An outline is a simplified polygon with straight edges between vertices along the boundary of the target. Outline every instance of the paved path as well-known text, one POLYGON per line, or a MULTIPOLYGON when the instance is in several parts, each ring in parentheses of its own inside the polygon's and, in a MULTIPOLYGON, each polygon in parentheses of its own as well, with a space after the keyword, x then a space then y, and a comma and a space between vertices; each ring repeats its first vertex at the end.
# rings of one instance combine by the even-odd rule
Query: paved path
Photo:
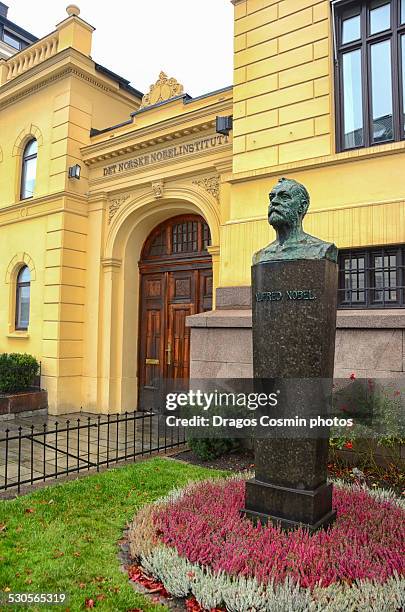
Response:
POLYGON ((74 413, 55 417, 46 415, 36 416, 0 422, 0 490, 22 484, 30 484, 65 474, 89 470, 100 465, 109 465, 170 447, 179 441, 180 432, 167 429, 166 431, 156 415, 136 412, 125 415, 98 416, 90 413, 74 413))

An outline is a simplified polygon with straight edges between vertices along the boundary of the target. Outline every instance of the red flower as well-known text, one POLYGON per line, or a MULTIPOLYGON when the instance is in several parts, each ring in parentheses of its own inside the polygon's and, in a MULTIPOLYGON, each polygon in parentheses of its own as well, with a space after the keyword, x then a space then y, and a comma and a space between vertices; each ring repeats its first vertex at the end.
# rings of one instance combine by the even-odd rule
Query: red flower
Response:
POLYGON ((344 447, 348 449, 352 449, 353 447, 353 443, 351 441, 347 441, 344 445, 344 447))
POLYGON ((356 379, 356 375, 353 371, 350 376, 350 380, 352 380, 352 381, 356 379))

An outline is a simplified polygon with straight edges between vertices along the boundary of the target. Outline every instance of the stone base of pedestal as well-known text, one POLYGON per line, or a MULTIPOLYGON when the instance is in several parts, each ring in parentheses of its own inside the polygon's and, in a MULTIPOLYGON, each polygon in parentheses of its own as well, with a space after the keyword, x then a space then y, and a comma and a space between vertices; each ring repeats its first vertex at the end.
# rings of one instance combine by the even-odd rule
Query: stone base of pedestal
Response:
POLYGON ((335 520, 336 512, 332 510, 332 485, 325 483, 313 490, 293 489, 270 484, 253 479, 246 483, 246 506, 241 512, 256 523, 259 519, 265 525, 269 520, 280 524, 285 529, 290 529, 302 526, 312 531, 329 526, 335 520), (271 515, 265 511, 269 508, 273 509, 271 515))

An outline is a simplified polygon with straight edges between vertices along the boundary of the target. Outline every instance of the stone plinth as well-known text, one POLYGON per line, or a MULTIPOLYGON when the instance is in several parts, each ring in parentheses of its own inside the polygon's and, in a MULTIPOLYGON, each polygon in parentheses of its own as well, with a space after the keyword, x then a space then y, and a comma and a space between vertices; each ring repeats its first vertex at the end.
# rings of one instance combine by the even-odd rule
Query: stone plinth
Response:
MULTIPOLYGON (((289 405, 288 394, 281 393, 277 415, 294 417, 298 415, 304 417, 314 414, 314 398, 308 387, 308 379, 314 379, 314 390, 319 379, 329 379, 331 391, 333 374, 335 341, 337 285, 337 264, 327 259, 316 260, 276 261, 257 264, 252 267, 253 337, 253 367, 255 379, 276 379, 281 388, 288 390, 288 379, 294 379, 294 402, 289 405), (297 379, 305 379, 301 384, 297 379)), ((280 439, 257 440, 255 450, 256 477, 247 483, 244 513, 250 518, 264 522, 270 519, 287 528, 303 525, 311 530, 330 524, 335 515, 332 508, 332 487, 326 483, 327 472, 328 438, 293 439, 284 437, 280 439)))

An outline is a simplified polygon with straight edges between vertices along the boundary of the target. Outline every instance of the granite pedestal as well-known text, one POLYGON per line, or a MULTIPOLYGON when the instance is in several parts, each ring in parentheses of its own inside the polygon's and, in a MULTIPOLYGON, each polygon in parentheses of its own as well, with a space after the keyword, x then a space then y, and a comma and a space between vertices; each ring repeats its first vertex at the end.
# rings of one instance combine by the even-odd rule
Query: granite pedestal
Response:
MULTIPOLYGON (((264 381, 275 378, 275 385, 285 389, 272 416, 312 416, 322 408, 314 399, 314 393, 318 398, 326 397, 332 386, 335 343, 337 286, 337 264, 327 259, 310 260, 276 261, 255 264, 252 268, 253 339, 253 362, 254 378, 264 381), (294 388, 290 398, 288 392, 289 379, 294 388)), ((279 522, 285 529, 302 525, 312 531, 330 524, 335 516, 332 506, 332 487, 327 481, 328 440, 324 430, 323 437, 289 437, 255 440, 255 478, 247 483, 244 514, 254 520, 279 522)))

